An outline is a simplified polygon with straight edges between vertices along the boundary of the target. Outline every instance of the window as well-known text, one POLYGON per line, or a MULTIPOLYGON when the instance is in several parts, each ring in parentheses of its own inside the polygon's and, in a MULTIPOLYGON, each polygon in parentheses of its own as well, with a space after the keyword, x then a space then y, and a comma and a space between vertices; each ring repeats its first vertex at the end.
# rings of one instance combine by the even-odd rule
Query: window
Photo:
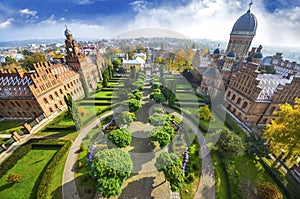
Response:
POLYGON ((56 98, 57 97, 59 97, 58 93, 55 91, 56 98))
POLYGON ((237 103, 237 105, 239 105, 241 101, 241 98, 238 98, 237 103))
POLYGON ((1 104, 4 108, 5 106, 5 105, 2 101, 1 104))
POLYGON ((51 100, 54 100, 53 96, 51 95, 49 96, 51 100))
POLYGON ((59 101, 60 105, 64 105, 63 104, 61 100, 59 101))
POLYGON ((231 93, 231 91, 228 91, 227 93, 227 97, 230 97, 231 93))
POLYGON ((263 121, 263 124, 266 124, 268 120, 266 117, 263 121))
POLYGON ((49 108, 50 113, 53 113, 53 109, 51 108, 49 108))
POLYGON ((63 93, 62 89, 59 89, 61 95, 62 93, 63 95, 63 93))
POLYGON ((244 102, 242 108, 242 109, 246 109, 248 105, 248 103, 246 102, 244 102))
POLYGON ((44 98, 43 100, 45 104, 48 104, 48 102, 47 98, 44 98))
POLYGON ((23 115, 26 116, 27 116, 26 112, 23 112, 23 115))
POLYGON ((234 94, 231 99, 233 102, 235 100, 236 96, 235 94, 234 94))

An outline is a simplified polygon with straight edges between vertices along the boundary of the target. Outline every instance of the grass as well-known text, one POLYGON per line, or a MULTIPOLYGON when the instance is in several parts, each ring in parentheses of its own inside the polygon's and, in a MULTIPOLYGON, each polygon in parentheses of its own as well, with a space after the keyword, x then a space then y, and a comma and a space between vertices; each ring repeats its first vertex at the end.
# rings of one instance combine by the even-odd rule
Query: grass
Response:
POLYGON ((94 97, 95 98, 99 97, 103 97, 106 98, 104 97, 111 98, 112 96, 112 91, 100 91, 91 96, 93 98, 94 97))
POLYGON ((178 83, 176 85, 176 89, 181 90, 187 90, 192 88, 190 84, 186 84, 178 83))
POLYGON ((24 198, 25 199, 30 198, 31 193, 35 186, 35 183, 38 179, 41 174, 42 174, 43 170, 47 165, 51 159, 55 154, 59 148, 57 147, 49 147, 47 148, 34 148, 15 164, 15 166, 6 173, 0 180, 0 195, 4 198, 9 199, 13 199, 17 198, 20 199, 24 198), (21 182, 13 184, 6 182, 8 175, 14 173, 16 173, 22 176, 21 182))
POLYGON ((215 176, 216 186, 216 198, 219 199, 227 199, 229 198, 228 191, 229 187, 228 184, 228 180, 224 171, 226 170, 222 164, 221 160, 216 151, 212 151, 211 154, 212 159, 214 167, 215 176))
POLYGON ((24 122, 24 120, 19 120, 17 121, 1 121, 0 124, 0 134, 11 134, 9 133, 16 130, 17 131, 25 127, 22 126, 24 122))

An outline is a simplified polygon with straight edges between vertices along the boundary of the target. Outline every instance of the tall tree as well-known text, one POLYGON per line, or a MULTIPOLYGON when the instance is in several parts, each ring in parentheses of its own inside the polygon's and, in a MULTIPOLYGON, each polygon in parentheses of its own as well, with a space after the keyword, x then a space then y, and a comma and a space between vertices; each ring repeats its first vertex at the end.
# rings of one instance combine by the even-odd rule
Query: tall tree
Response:
POLYGON ((296 98, 294 107, 289 104, 280 105, 280 109, 276 112, 279 117, 271 122, 271 124, 267 124, 265 129, 264 135, 269 141, 270 151, 278 155, 281 153, 281 149, 285 150, 286 154, 283 158, 291 163, 295 163, 300 155, 300 149, 299 145, 300 139, 300 99, 296 98))
POLYGON ((116 196, 121 194, 121 188, 126 179, 129 177, 133 169, 133 164, 130 157, 129 153, 118 148, 114 148, 112 149, 106 149, 98 151, 94 156, 92 160, 91 167, 91 173, 92 177, 96 179, 96 187, 100 195, 108 198, 112 196, 116 196))
POLYGON ((104 71, 103 75, 102 86, 105 88, 108 86, 109 74, 107 67, 104 71))
POLYGON ((267 144, 267 140, 261 135, 258 135, 254 133, 251 133, 249 137, 246 138, 246 144, 247 152, 258 156, 259 157, 266 157, 270 154, 270 150, 267 144))
POLYGON ((219 150, 223 155, 230 156, 241 156, 243 155, 245 151, 245 147, 242 140, 240 136, 237 135, 232 131, 226 128, 223 128, 221 131, 220 137, 217 143, 218 147, 219 145, 219 150))
POLYGON ((64 99, 68 108, 68 116, 71 117, 75 124, 76 129, 80 129, 83 125, 83 121, 82 120, 81 115, 78 108, 76 103, 73 99, 71 95, 68 92, 67 96, 64 96, 64 99))

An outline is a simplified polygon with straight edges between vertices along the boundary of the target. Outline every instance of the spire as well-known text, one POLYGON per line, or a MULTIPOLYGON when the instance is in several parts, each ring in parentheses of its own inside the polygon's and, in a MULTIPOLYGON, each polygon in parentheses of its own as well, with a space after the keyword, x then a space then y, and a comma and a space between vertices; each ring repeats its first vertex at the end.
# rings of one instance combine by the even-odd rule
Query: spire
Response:
POLYGON ((248 12, 250 12, 252 4, 253 4, 252 0, 251 1, 249 4, 249 7, 248 12))

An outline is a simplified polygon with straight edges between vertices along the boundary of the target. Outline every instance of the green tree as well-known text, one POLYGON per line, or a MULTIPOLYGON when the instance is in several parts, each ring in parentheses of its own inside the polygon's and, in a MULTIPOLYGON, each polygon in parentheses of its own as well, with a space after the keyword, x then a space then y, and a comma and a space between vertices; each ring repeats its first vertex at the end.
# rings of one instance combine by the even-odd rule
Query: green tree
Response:
POLYGON ((128 99, 132 99, 141 100, 143 97, 142 91, 141 93, 138 89, 134 90, 133 92, 128 94, 128 99))
POLYGON ((163 87, 166 85, 165 69, 165 68, 164 64, 163 66, 162 64, 160 67, 160 81, 163 87))
POLYGON ((289 104, 280 105, 280 109, 276 112, 279 117, 271 122, 271 124, 266 124, 266 130, 264 131, 264 135, 269 141, 270 150, 278 156, 281 151, 281 149, 285 150, 286 154, 284 159, 289 161, 291 163, 295 163, 300 155, 300 149, 299 145, 300 137, 300 102, 299 98, 295 100, 294 107, 289 104))
POLYGON ((75 124, 76 129, 81 129, 83 125, 83 123, 80 112, 79 111, 76 103, 73 99, 71 95, 68 92, 67 96, 64 96, 64 99, 68 108, 68 117, 71 117, 75 124))
POLYGON ((121 128, 123 129, 119 129, 113 130, 113 131, 109 133, 108 138, 112 143, 118 147, 122 148, 130 145, 132 139, 131 134, 126 128, 121 128))
POLYGON ((130 175, 133 169, 133 164, 130 157, 129 153, 118 148, 114 148, 112 149, 106 149, 98 151, 94 156, 91 165, 91 173, 92 177, 96 179, 96 187, 98 191, 101 196, 109 198, 109 197, 114 196, 120 195, 122 185, 125 181, 130 175))
POLYGON ((31 70, 34 69, 33 65, 34 63, 45 62, 46 60, 46 59, 45 55, 41 54, 43 53, 38 52, 34 53, 30 56, 31 55, 25 56, 25 58, 22 65, 23 65, 23 67, 31 69, 31 70))
POLYGON ((15 58, 10 57, 6 57, 5 60, 4 66, 5 65, 10 65, 18 62, 17 61, 15 58))
POLYGON ((128 105, 129 111, 130 112, 134 112, 142 108, 142 106, 140 100, 132 99, 128 99, 130 100, 127 100, 123 102, 125 106, 128 105))
POLYGON ((112 62, 114 69, 116 69, 120 67, 121 63, 122 62, 118 59, 114 59, 112 62))
POLYGON ((84 94, 86 98, 89 96, 89 89, 86 82, 84 78, 81 77, 80 80, 82 84, 82 89, 83 87, 84 94))
POLYGON ((221 131, 220 137, 217 143, 218 147, 219 145, 219 150, 223 155, 234 156, 241 156, 243 155, 245 151, 245 147, 242 140, 240 136, 236 135, 233 131, 228 130, 227 128, 223 128, 221 131))
POLYGON ((136 88, 141 91, 142 90, 144 89, 144 81, 140 79, 139 79, 132 84, 135 88, 136 88))
POLYGON ((134 120, 136 120, 135 114, 132 112, 125 111, 121 112, 118 116, 117 121, 118 125, 122 126, 127 125, 129 126, 134 120))
POLYGON ((105 89, 108 85, 109 75, 108 69, 105 69, 103 75, 102 85, 105 89))
POLYGON ((148 118, 150 122, 150 124, 152 124, 154 126, 163 126, 168 125, 170 121, 170 117, 166 114, 155 113, 151 115, 148 118))
POLYGON ((149 137, 151 141, 155 141, 159 143, 160 147, 162 148, 168 145, 171 141, 174 135, 174 129, 172 127, 168 126, 158 126, 151 130, 149 137))
POLYGON ((156 169, 159 171, 164 173, 165 179, 166 180, 170 182, 171 190, 174 191, 179 191, 180 187, 181 187, 184 180, 184 175, 182 169, 182 164, 181 160, 177 157, 175 153, 162 152, 157 158, 155 164, 156 169))
POLYGON ((283 197, 283 196, 280 191, 279 191, 277 187, 270 183, 265 183, 258 186, 258 194, 261 199, 282 199, 283 197))
POLYGON ((160 89, 156 89, 150 93, 150 98, 154 100, 158 103, 162 103, 162 102, 166 101, 166 100, 160 89))
POLYGON ((267 144, 267 140, 261 135, 260 136, 256 134, 252 133, 251 133, 249 137, 246 138, 246 144, 247 152, 258 156, 259 157, 267 157, 270 153, 270 152, 269 148, 267 144))

